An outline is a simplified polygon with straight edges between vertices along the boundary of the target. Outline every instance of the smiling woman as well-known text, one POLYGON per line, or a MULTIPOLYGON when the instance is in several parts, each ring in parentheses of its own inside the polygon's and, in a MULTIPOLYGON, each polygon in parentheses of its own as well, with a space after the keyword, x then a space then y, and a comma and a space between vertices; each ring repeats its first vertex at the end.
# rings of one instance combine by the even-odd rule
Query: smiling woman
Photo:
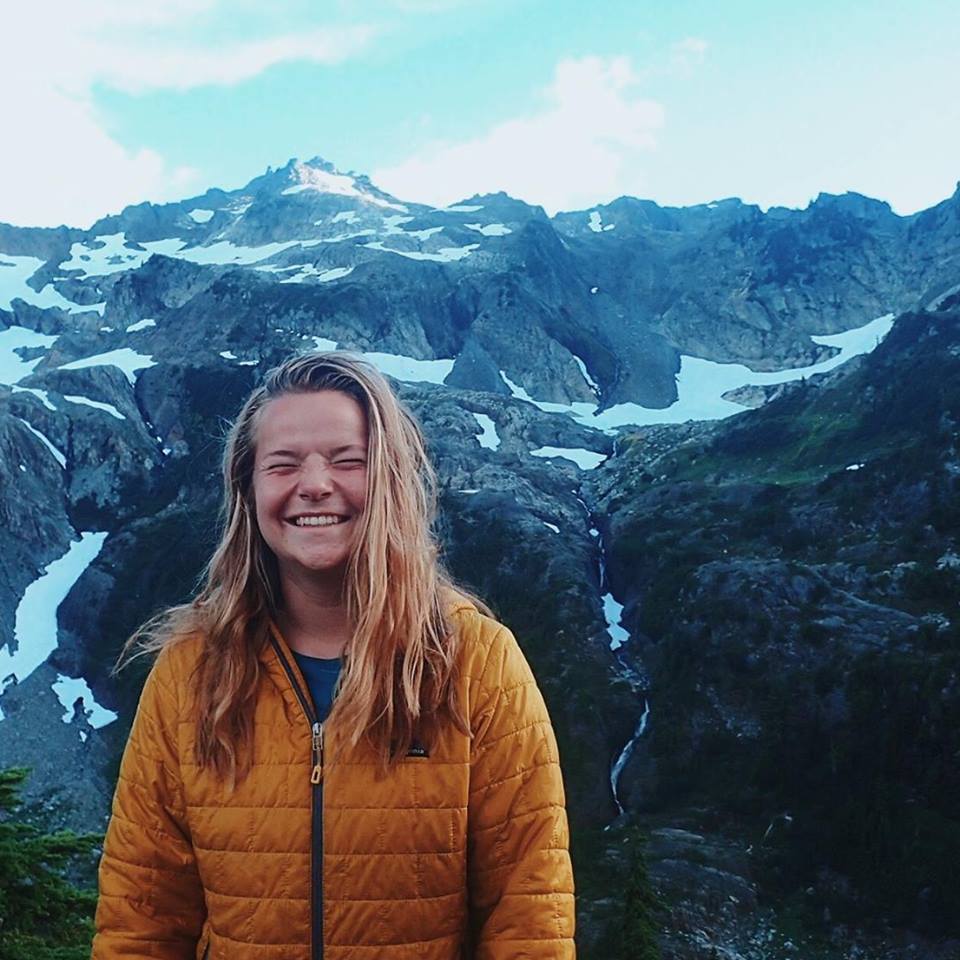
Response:
POLYGON ((202 591, 192 603, 166 612, 132 637, 127 652, 158 651, 125 751, 103 856, 94 958, 344 958, 362 954, 398 960, 573 958, 573 893, 564 798, 555 738, 540 693, 514 637, 480 603, 452 585, 439 566, 431 529, 434 477, 418 426, 376 369, 345 354, 300 355, 275 369, 248 399, 231 430, 224 459, 225 527, 202 591))

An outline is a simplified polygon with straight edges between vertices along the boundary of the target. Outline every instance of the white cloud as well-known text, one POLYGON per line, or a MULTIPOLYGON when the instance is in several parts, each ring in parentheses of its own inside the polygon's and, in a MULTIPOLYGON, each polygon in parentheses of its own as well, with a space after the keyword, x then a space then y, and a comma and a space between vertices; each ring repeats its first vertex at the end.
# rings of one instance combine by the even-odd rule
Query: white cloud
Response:
POLYGON ((86 224, 131 202, 171 200, 198 186, 196 172, 188 167, 172 167, 153 149, 127 147, 117 140, 96 108, 94 92, 98 85, 133 93, 164 89, 183 90, 205 85, 230 85, 254 76, 279 63, 295 60, 334 64, 359 51, 373 35, 365 26, 292 30, 251 40, 217 38, 215 27, 242 12, 243 4, 221 0, 156 0, 143 4, 122 0, 36 0, 4 11, 4 55, 0 62, 0 88, 4 93, 0 115, 10 148, 0 152, 0 221, 34 225, 86 224))
POLYGON ((549 211, 582 208, 627 193, 642 193, 644 154, 656 148, 656 136, 664 121, 663 106, 639 95, 639 78, 628 57, 600 58, 594 56, 558 62, 551 84, 543 91, 541 109, 532 114, 503 121, 474 138, 458 143, 435 142, 396 166, 375 171, 371 178, 381 187, 402 198, 442 205, 478 193, 504 191, 529 202, 543 205, 549 211))
POLYGON ((687 37, 672 45, 672 53, 676 59, 687 60, 701 61, 704 57, 709 45, 706 41, 701 38, 693 37, 687 37))
POLYGON ((155 88, 184 90, 203 85, 230 85, 252 77, 277 64, 293 60, 329 64, 340 62, 361 48, 371 36, 371 30, 362 26, 333 30, 316 30, 297 35, 287 35, 261 40, 242 42, 213 50, 171 48, 151 50, 145 57, 143 50, 112 50, 110 60, 104 64, 103 79, 117 88, 134 94, 155 88))
POLYGON ((89 98, 66 95, 55 89, 35 87, 28 96, 14 99, 3 106, 4 126, 17 132, 17 148, 0 153, 0 221, 29 225, 51 226, 65 223, 85 226, 106 213, 117 211, 126 204, 148 199, 166 199, 190 189, 195 173, 187 167, 171 168, 157 152, 148 149, 128 150, 110 136, 99 121, 89 98))

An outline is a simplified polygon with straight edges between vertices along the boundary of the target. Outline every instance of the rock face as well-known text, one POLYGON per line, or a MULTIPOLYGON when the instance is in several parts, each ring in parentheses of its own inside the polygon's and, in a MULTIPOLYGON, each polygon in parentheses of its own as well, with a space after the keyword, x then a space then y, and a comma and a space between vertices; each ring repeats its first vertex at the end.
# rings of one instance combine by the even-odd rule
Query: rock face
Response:
MULTIPOLYGON (((149 614, 190 596, 217 535, 222 433, 267 368, 299 350, 337 347, 361 352, 388 373, 423 424, 440 479, 439 533, 452 575, 489 600, 518 636, 538 676, 558 731, 575 838, 585 955, 618 956, 627 822, 647 822, 651 880, 680 900, 706 945, 747 944, 796 890, 814 885, 817 905, 857 923, 885 915, 934 937, 952 932, 960 907, 939 889, 955 845, 954 773, 930 761, 953 747, 956 541, 956 378, 960 194, 913 218, 863 196, 821 197, 805 211, 760 210, 733 199, 681 210, 631 198, 556 218, 502 193, 439 209, 404 203, 318 159, 269 171, 243 188, 164 205, 138 204, 83 231, 0 228, 0 766, 33 765, 31 789, 72 826, 100 829, 144 670, 110 675, 122 643, 149 614), (717 389, 709 417, 758 406, 727 421, 674 423, 670 407, 690 385, 683 359, 743 364, 743 383, 717 389), (877 350, 818 376, 838 349, 822 339, 909 308, 877 350), (862 731, 891 712, 915 746, 905 749, 886 719, 881 769, 861 767, 862 731), (904 875, 904 909, 890 912, 891 891, 870 882, 862 853, 904 875), (847 846, 835 834, 866 818, 896 826, 847 846), (922 833, 926 881, 906 867, 901 839, 922 833), (85 533, 101 538, 84 564, 61 566, 85 533), (753 373, 803 367, 808 379, 792 384, 753 373), (849 810, 825 810, 857 782, 849 810), (79 704, 62 677, 89 685, 79 704), (904 677, 913 686, 870 699, 904 677), (631 639, 611 650, 620 620, 631 639), (867 788, 888 799, 870 807, 867 788), (910 712, 910 696, 931 706, 910 712)), ((694 935, 664 942, 678 956, 710 956, 694 935)))
MULTIPOLYGON (((608 571, 633 639, 622 656, 636 657, 651 680, 650 726, 623 772, 619 797, 627 808, 655 822, 684 810, 698 832, 738 837, 748 859, 740 875, 791 898, 811 937, 829 941, 835 932, 825 917, 874 918, 911 925, 933 940, 956 932, 957 886, 949 878, 957 851, 957 731, 960 691, 957 684, 960 460, 960 310, 904 314, 877 351, 815 383, 797 384, 759 410, 699 430, 664 428, 621 439, 619 451, 588 480, 609 523, 608 571)), ((663 846, 651 839, 650 876, 675 893, 680 869, 652 857, 663 846)), ((902 956, 891 934, 868 955, 902 956)), ((709 888, 714 874, 703 874, 688 890, 709 888)), ((935 944, 924 940, 924 955, 941 955, 935 944)), ((681 871, 701 872, 686 854, 681 871)), ((696 898, 680 898, 695 913, 696 898)))

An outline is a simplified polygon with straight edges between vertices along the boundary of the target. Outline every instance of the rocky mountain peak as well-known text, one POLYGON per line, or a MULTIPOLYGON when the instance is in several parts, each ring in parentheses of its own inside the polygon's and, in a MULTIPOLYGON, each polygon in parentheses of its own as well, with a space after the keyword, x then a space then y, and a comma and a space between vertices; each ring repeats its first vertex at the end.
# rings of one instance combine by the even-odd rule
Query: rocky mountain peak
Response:
POLYGON ((305 194, 309 196, 329 196, 347 198, 376 206, 406 211, 406 207, 394 198, 374 185, 367 176, 341 171, 332 163, 319 156, 304 161, 293 157, 282 167, 275 170, 269 166, 264 174, 252 180, 242 191, 262 197, 266 196, 305 194))
POLYGON ((459 209, 466 213, 483 211, 486 216, 511 223, 520 223, 533 218, 547 222, 548 218, 542 206, 529 204, 522 200, 514 197, 504 191, 498 191, 493 193, 475 194, 470 198, 459 201, 446 209, 455 211, 459 209))
POLYGON ((895 218, 889 203, 852 191, 848 191, 842 194, 833 194, 822 192, 809 204, 807 211, 829 211, 851 215, 860 219, 876 220, 882 218, 895 218))

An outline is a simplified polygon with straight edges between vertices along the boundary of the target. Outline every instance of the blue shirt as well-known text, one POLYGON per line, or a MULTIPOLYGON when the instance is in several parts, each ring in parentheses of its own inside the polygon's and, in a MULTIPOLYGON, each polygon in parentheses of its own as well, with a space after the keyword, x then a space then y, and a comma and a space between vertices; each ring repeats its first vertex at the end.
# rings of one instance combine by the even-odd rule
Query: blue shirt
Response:
POLYGON ((329 713, 333 701, 334 691, 340 674, 341 662, 340 658, 328 659, 318 658, 293 651, 294 656, 308 686, 319 721, 323 722, 329 713))

